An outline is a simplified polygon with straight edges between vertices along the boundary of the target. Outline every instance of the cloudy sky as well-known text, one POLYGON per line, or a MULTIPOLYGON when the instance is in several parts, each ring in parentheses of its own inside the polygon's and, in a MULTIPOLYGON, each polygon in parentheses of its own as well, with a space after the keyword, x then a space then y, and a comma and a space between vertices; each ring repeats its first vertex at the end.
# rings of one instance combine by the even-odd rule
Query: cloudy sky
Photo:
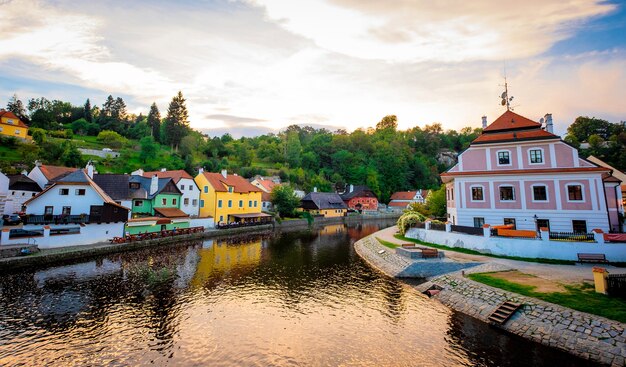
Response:
POLYGON ((515 111, 536 121, 546 113, 553 113, 557 132, 562 133, 577 115, 589 115, 615 122, 626 119, 626 14, 625 3, 590 0, 530 0, 502 2, 489 1, 351 0, 133 1, 0 1, 0 105, 4 105, 14 92, 23 100, 39 96, 83 104, 86 98, 100 106, 108 94, 125 98, 131 112, 146 112, 154 100, 164 114, 171 97, 180 89, 187 99, 192 126, 214 134, 253 135, 297 124, 348 129, 372 126, 385 115, 396 114, 401 129, 438 122, 451 129, 480 125, 480 116, 487 115, 490 122, 504 111, 499 103, 505 66, 515 111))

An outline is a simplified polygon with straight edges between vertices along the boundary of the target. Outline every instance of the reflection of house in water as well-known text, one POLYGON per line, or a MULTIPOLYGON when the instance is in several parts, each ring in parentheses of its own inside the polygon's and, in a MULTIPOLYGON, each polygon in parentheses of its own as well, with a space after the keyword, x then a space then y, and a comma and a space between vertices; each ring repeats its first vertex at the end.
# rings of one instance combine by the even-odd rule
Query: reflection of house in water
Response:
POLYGON ((262 241, 260 238, 252 241, 235 245, 226 244, 224 241, 219 241, 207 240, 198 252, 200 257, 195 274, 192 280, 192 285, 197 286, 201 285, 213 275, 234 270, 240 270, 243 268, 259 264, 261 260, 262 250, 262 241))
POLYGON ((342 233, 346 232, 345 231, 345 226, 342 224, 337 224, 333 225, 327 225, 323 227, 319 230, 319 234, 322 235, 332 235, 342 233))

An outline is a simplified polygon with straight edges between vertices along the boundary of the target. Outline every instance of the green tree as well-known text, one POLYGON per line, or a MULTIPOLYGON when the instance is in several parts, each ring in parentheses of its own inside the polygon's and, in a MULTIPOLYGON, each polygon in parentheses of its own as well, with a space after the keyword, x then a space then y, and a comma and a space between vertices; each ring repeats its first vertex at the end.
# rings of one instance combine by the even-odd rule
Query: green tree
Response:
POLYGON ((96 139, 109 147, 117 149, 122 147, 127 140, 117 132, 108 130, 104 130, 99 133, 96 139))
POLYGON ((90 123, 93 122, 93 117, 91 104, 89 99, 87 99, 84 105, 84 118, 86 121, 90 123))
POLYGON ((575 120, 567 129, 567 134, 573 136, 580 142, 588 141, 588 138, 593 135, 597 135, 607 141, 611 135, 613 135, 615 128, 608 121, 600 119, 592 118, 585 116, 578 116, 575 120))
POLYGON ((438 217, 445 217, 447 212, 446 191, 445 185, 443 183, 438 190, 432 190, 428 196, 426 202, 426 206, 428 210, 433 216, 438 217))
POLYGON ((17 94, 13 94, 13 95, 9 101, 8 101, 6 109, 14 114, 19 118, 22 120, 28 120, 28 115, 27 117, 26 109, 22 101, 18 98, 17 94))
POLYGON ((250 147, 245 143, 239 142, 236 146, 235 150, 236 152, 237 159, 240 165, 240 167, 247 167, 251 165, 253 158, 253 156, 250 147))
POLYGON ((152 105, 151 105, 147 120, 148 126, 151 128, 152 136, 156 142, 160 142, 161 117, 157 106, 154 101, 152 105))
POLYGON ((38 144, 36 145, 41 145, 46 142, 46 137, 45 130, 36 128, 35 128, 30 132, 32 132, 32 136, 33 140, 38 144))
POLYGON ((296 195, 292 187, 289 185, 281 185, 275 186, 271 193, 271 201, 277 211, 281 217, 291 217, 295 215, 295 210, 300 206, 300 200, 296 195))
POLYGON ((81 167, 85 165, 85 161, 82 156, 82 155, 75 145, 67 141, 64 145, 64 151, 61 157, 62 164, 68 167, 81 167))
POLYGON ((146 163, 147 159, 155 157, 158 150, 158 146, 155 142, 153 137, 149 136, 144 136, 140 141, 140 155, 139 157, 144 164, 146 163))
POLYGON ((287 133, 286 140, 285 154, 285 158, 287 162, 291 167, 295 168, 300 166, 301 162, 301 156, 302 146, 299 137, 298 132, 291 132, 287 133))
POLYGON ((390 129, 395 131, 397 128, 397 119, 396 115, 388 115, 384 117, 383 117, 381 121, 377 123, 376 128, 376 130, 381 130, 390 129))
POLYGON ((184 98, 180 90, 177 95, 173 97, 173 98, 169 105, 167 115, 165 121, 165 131, 168 133, 164 137, 165 143, 169 144, 173 149, 177 150, 180 143, 183 137, 188 134, 189 126, 188 113, 184 98))

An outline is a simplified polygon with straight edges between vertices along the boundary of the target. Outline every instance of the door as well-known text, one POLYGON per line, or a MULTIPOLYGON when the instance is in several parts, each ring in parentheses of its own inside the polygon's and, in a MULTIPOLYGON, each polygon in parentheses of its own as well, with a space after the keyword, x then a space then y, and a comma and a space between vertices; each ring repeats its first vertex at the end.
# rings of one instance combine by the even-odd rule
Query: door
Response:
POLYGON ((542 227, 547 227, 548 229, 548 231, 550 231, 550 227, 549 220, 547 219, 537 219, 536 224, 536 230, 539 232, 542 227))
POLYGON ((96 222, 100 222, 102 217, 102 211, 103 207, 101 206, 91 206, 90 209, 90 213, 89 222, 93 223, 96 222))

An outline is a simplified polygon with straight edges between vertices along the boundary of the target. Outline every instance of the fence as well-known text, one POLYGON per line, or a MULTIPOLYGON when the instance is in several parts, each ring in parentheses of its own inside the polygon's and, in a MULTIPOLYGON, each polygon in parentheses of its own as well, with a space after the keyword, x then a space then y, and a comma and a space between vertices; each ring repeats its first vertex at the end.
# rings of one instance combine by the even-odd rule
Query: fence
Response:
POLYGON ((424 229, 425 227, 425 223, 423 222, 417 222, 414 226, 415 228, 419 228, 424 229))
POLYGON ((587 233, 565 232, 549 232, 549 239, 552 240, 557 241, 580 242, 595 242, 594 233, 587 233))
POLYGON ((9 239, 20 238, 33 237, 37 237, 45 235, 43 229, 39 230, 33 230, 15 229, 11 229, 9 233, 9 239))
POLYGON ((431 222, 430 225, 430 229, 433 230, 442 231, 446 231, 446 227, 445 223, 435 223, 431 222))
POLYGON ((619 297, 626 298, 626 274, 609 274, 607 279, 608 287, 607 291, 610 296, 615 296, 619 297))
POLYGON ((64 224, 71 223, 80 224, 89 223, 90 218, 89 215, 28 215, 24 217, 24 224, 31 224, 35 225, 48 224, 64 224))
POLYGON ((456 232, 468 234, 472 235, 476 235, 483 236, 484 234, 483 228, 479 228, 473 227, 454 225, 451 225, 451 231, 456 232))

